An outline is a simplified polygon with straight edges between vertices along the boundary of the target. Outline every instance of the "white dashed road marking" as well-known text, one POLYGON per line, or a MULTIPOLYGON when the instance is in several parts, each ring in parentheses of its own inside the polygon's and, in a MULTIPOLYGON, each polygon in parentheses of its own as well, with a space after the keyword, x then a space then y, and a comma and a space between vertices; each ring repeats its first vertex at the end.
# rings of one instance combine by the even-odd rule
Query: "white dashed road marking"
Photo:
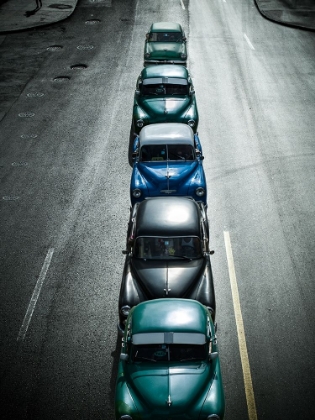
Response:
POLYGON ((51 262, 54 251, 54 248, 50 248, 48 251, 38 279, 35 286, 29 305, 27 310, 21 327, 16 341, 24 341, 28 328, 30 324, 33 313, 43 285, 49 266, 51 262))

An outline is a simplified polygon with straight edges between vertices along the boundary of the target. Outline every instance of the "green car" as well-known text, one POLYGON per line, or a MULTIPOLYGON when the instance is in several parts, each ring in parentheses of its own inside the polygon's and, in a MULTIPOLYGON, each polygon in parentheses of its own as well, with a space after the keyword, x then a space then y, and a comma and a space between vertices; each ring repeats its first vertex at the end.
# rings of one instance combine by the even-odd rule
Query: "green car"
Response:
POLYGON ((175 66, 166 64, 147 67, 142 70, 138 78, 135 91, 131 132, 132 135, 138 135, 142 127, 149 124, 170 122, 185 123, 189 125, 196 134, 199 120, 198 112, 193 84, 187 68, 183 66, 175 66))
POLYGON ((187 57, 186 39, 185 34, 180 24, 172 22, 158 22, 152 24, 149 31, 146 35, 146 39, 144 49, 144 64, 159 64, 161 63, 178 64, 186 65, 187 57))
POLYGON ((147 301, 141 303, 131 309, 127 321, 121 351, 116 385, 115 406, 116 420, 161 420, 165 419, 220 420, 224 419, 225 401, 218 354, 216 334, 211 315, 205 306, 195 300, 185 299, 166 298, 147 301))

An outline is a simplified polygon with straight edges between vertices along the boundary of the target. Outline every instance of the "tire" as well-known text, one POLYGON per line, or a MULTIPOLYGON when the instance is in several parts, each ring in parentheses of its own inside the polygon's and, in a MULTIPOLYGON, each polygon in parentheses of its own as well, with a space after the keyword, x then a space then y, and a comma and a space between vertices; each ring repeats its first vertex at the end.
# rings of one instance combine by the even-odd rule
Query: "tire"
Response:
POLYGON ((128 151, 128 161, 130 166, 132 167, 133 165, 132 156, 133 148, 133 144, 136 136, 135 135, 135 130, 134 123, 132 122, 130 130, 129 140, 128 151))

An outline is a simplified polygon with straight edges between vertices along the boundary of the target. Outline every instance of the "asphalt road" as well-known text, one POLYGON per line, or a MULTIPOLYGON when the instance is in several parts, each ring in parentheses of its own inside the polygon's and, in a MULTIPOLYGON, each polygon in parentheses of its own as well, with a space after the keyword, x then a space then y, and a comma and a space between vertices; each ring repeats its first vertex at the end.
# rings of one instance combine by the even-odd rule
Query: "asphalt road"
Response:
POLYGON ((314 297, 315 177, 314 141, 315 123, 315 33, 281 26, 262 18, 252 1, 171 0, 160 2, 152 0, 93 1, 81 0, 69 20, 46 27, 0 36, 0 72, 2 77, 0 107, 0 259, 0 350, 0 379, 1 417, 12 420, 113 419, 113 403, 119 347, 117 343, 117 306, 129 209, 129 183, 131 171, 127 155, 132 104, 136 78, 141 70, 144 36, 151 21, 174 20, 183 23, 188 38, 189 66, 195 85, 200 117, 199 133, 205 157, 204 163, 209 189, 208 200, 217 306, 218 336, 226 398, 226 420, 249 419, 246 400, 238 332, 228 266, 226 238, 230 237, 244 330, 241 340, 246 343, 258 420, 314 419, 315 359, 314 297))

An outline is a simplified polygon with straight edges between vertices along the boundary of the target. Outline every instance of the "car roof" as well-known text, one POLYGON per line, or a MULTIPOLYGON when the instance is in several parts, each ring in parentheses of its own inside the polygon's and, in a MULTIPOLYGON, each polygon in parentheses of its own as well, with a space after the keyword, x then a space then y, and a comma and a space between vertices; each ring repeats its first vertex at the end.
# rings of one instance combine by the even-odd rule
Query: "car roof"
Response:
POLYGON ((166 32, 164 31, 171 32, 182 32, 182 28, 181 25, 175 22, 156 22, 151 25, 150 32, 166 32))
POLYGON ((141 71, 141 78, 142 80, 150 78, 162 78, 160 77, 169 78, 182 78, 186 79, 190 76, 186 67, 180 65, 166 64, 160 64, 156 65, 148 66, 141 71))
POLYGON ((187 197, 174 197, 150 197, 140 203, 137 211, 136 220, 136 237, 144 236, 170 237, 175 236, 195 236, 200 237, 200 232, 201 214, 198 205, 194 200, 187 197))
POLYGON ((206 335, 209 316, 205 307, 198 301, 189 299, 169 298, 164 298, 146 301, 139 304, 135 307, 132 313, 132 336, 137 334, 162 333, 185 333, 206 335))
POLYGON ((185 144, 194 145, 194 134, 192 128, 186 124, 182 123, 160 123, 156 124, 151 124, 144 127, 141 129, 139 137, 141 146, 149 145, 166 144, 185 144))

